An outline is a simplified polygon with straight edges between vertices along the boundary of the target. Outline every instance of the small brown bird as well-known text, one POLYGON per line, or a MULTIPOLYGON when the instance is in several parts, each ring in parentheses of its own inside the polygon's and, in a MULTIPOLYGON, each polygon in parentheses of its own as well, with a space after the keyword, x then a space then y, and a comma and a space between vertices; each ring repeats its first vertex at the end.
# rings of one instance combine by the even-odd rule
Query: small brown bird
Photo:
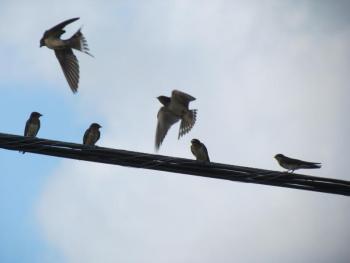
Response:
POLYGON ((172 97, 162 96, 156 97, 164 106, 159 109, 157 116, 157 126, 155 140, 155 149, 158 150, 164 139, 170 127, 178 121, 181 120, 178 137, 178 139, 190 131, 194 125, 196 121, 197 111, 196 109, 189 109, 189 103, 196 99, 190 95, 183 92, 176 90, 172 90, 172 97))
POLYGON ((287 157, 282 154, 278 154, 273 157, 278 161, 278 162, 280 166, 288 170, 287 171, 287 172, 291 171, 293 173, 295 170, 300 169, 314 169, 321 168, 321 163, 312 162, 308 162, 300 160, 287 157))
POLYGON ((95 143, 99 140, 100 136, 100 133, 99 128, 101 128, 103 127, 96 123, 92 123, 88 129, 86 131, 83 138, 83 143, 84 145, 95 146, 95 143))
MULTIPOLYGON (((40 128, 40 120, 39 118, 43 115, 37 112, 32 112, 29 118, 26 123, 24 132, 24 136, 29 137, 36 137, 37 134, 40 128)), ((23 154, 26 152, 22 151, 23 154)))
POLYGON ((55 54, 60 64, 67 81, 73 93, 76 93, 78 89, 79 77, 79 66, 77 58, 74 54, 72 49, 78 50, 92 56, 89 52, 87 42, 84 36, 81 32, 81 27, 71 38, 64 40, 60 38, 63 33, 65 33, 64 27, 69 24, 79 19, 80 18, 73 18, 64 21, 57 25, 45 31, 43 36, 40 41, 40 47, 45 46, 55 51, 55 54))
POLYGON ((37 112, 32 112, 29 118, 26 123, 24 132, 24 136, 29 137, 36 137, 37 134, 40 128, 40 120, 39 118, 43 115, 37 112))
POLYGON ((191 147, 191 151, 196 158, 196 160, 206 162, 210 162, 210 161, 207 149, 205 145, 197 139, 192 139, 191 142, 192 143, 191 147))

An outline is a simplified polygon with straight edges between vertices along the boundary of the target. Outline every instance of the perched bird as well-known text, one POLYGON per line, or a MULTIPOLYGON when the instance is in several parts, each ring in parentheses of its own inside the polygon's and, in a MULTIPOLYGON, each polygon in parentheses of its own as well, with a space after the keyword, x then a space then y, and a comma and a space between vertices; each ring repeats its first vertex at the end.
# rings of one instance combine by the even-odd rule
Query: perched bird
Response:
POLYGON ((196 160, 206 162, 210 162, 210 161, 207 149, 205 145, 197 139, 192 139, 191 142, 191 151, 196 158, 196 160))
MULTIPOLYGON (((24 132, 24 136, 29 137, 36 137, 37 134, 40 128, 40 120, 39 118, 43 115, 37 112, 32 112, 29 118, 26 123, 24 132)), ((24 150, 22 153, 24 154, 24 150)))
POLYGON ((83 138, 83 144, 85 145, 94 146, 97 141, 98 141, 100 137, 100 133, 99 128, 103 127, 96 123, 92 123, 88 129, 86 131, 83 138))
POLYGON ((287 157, 282 154, 278 154, 273 157, 278 161, 279 165, 288 170, 287 171, 287 172, 291 171, 293 173, 295 170, 300 169, 314 169, 321 168, 321 163, 312 162, 308 162, 300 160, 287 157))
POLYGON ((64 40, 60 38, 63 33, 65 33, 64 27, 69 24, 79 19, 80 18, 73 18, 65 21, 45 31, 40 41, 40 47, 45 46, 49 48, 54 50, 56 56, 60 64, 67 81, 73 93, 76 93, 78 89, 79 77, 79 66, 77 58, 74 54, 72 49, 78 50, 92 56, 89 52, 89 50, 86 39, 81 32, 81 27, 71 38, 64 40))
POLYGON ((171 97, 163 96, 156 97, 163 105, 158 112, 157 117, 157 126, 155 140, 155 149, 158 150, 164 139, 170 127, 178 121, 181 120, 178 137, 178 139, 190 131, 194 125, 196 121, 197 111, 196 109, 189 109, 189 103, 196 99, 190 95, 183 92, 177 90, 173 90, 171 97))

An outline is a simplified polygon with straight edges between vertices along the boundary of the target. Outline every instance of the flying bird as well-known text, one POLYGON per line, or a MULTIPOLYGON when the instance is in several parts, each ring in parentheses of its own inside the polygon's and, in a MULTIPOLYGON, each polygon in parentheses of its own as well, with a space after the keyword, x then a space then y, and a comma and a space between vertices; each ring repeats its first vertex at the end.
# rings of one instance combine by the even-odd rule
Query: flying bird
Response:
POLYGON ((79 77, 79 64, 77 59, 73 52, 73 48, 92 56, 89 52, 88 44, 84 36, 81 31, 81 27, 71 38, 64 40, 60 38, 63 33, 65 33, 64 27, 69 24, 79 19, 80 18, 73 18, 65 21, 45 31, 40 41, 40 47, 45 46, 49 48, 54 50, 56 56, 60 64, 67 81, 73 93, 76 93, 78 89, 79 77))
POLYGON ((162 105, 163 105, 158 112, 157 117, 157 124, 155 140, 155 149, 158 150, 171 126, 180 120, 181 120, 178 137, 178 139, 190 131, 194 125, 196 121, 197 111, 196 109, 189 109, 189 103, 196 99, 190 95, 185 93, 178 90, 173 90, 171 97, 163 96, 156 97, 162 105))
POLYGON ((291 171, 293 173, 295 170, 300 169, 314 169, 321 168, 321 163, 312 162, 308 162, 300 160, 287 157, 282 154, 278 154, 273 157, 278 161, 278 162, 280 166, 288 170, 287 171, 287 172, 291 171))
POLYGON ((210 161, 207 149, 205 145, 197 139, 192 139, 191 142, 191 151, 196 158, 196 160, 206 162, 210 162, 210 161))
MULTIPOLYGON (((40 128, 40 120, 39 118, 43 115, 38 112, 32 112, 29 118, 26 123, 24 132, 24 136, 29 137, 36 137, 37 134, 40 128)), ((22 151, 23 154, 26 152, 22 151)))
POLYGON ((103 127, 96 123, 92 123, 88 129, 85 132, 83 139, 83 144, 86 145, 90 146, 94 146, 97 141, 98 141, 100 137, 100 133, 99 128, 103 127))

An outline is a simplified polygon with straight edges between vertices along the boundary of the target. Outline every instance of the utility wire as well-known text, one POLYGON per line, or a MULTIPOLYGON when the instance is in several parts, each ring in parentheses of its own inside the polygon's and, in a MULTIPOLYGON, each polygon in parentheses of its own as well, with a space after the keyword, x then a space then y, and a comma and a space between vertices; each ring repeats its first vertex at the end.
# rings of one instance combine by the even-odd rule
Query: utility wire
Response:
POLYGON ((341 195, 350 196, 350 182, 343 180, 310 176, 306 175, 282 172, 232 165, 216 163, 205 163, 198 161, 182 158, 136 152, 102 147, 94 147, 86 146, 81 144, 50 140, 39 138, 33 138, 9 134, 0 133, 0 148, 9 150, 22 151, 45 155, 109 164, 146 169, 156 170, 205 177, 248 183, 252 183, 320 192, 341 195))

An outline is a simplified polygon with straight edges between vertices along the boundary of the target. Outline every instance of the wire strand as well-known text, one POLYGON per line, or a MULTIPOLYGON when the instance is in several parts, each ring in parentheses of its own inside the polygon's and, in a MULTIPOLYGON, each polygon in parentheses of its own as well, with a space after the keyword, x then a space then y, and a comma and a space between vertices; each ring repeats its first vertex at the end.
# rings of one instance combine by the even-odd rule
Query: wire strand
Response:
POLYGON ((51 140, 0 133, 0 148, 9 150, 29 152, 39 154, 101 163, 162 171, 167 172, 184 174, 246 183, 251 183, 290 188, 318 192, 350 196, 350 182, 343 180, 332 178, 326 178, 268 170, 256 168, 217 163, 205 163, 189 159, 122 150, 96 146, 93 147, 75 143, 51 140))

